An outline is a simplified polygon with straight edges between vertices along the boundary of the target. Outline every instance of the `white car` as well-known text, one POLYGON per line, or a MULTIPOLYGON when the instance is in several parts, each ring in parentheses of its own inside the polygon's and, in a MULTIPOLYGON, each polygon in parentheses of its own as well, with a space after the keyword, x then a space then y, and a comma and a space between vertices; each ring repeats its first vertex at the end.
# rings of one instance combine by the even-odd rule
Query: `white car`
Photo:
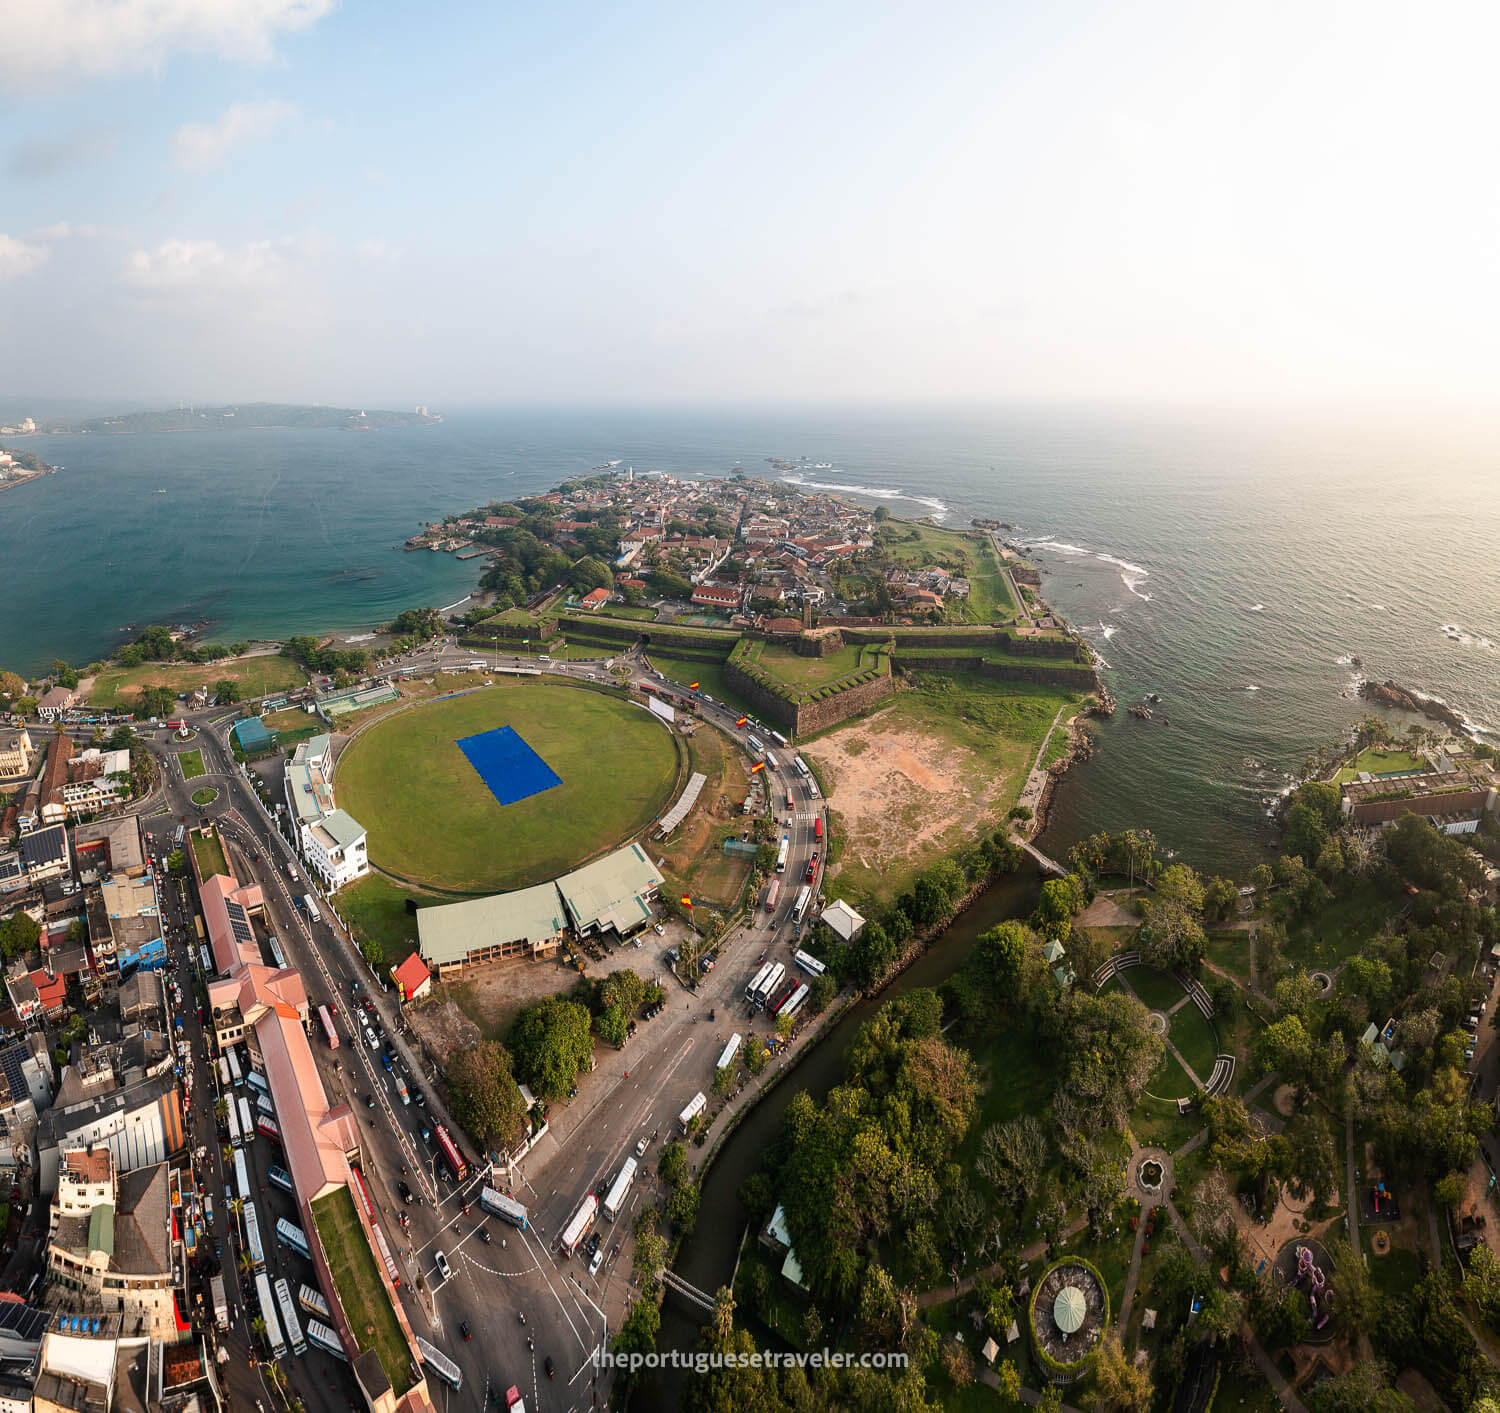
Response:
POLYGON ((663 925, 659 922, 652 928, 657 935, 664 935, 665 930, 663 925))
POLYGON ((441 1249, 435 1252, 435 1263, 438 1270, 445 1281, 451 1278, 451 1269, 444 1253, 441 1249))
POLYGON ((591 1261, 589 1269, 589 1273, 591 1277, 596 1275, 603 1262, 605 1255, 604 1249, 601 1245, 595 1252, 591 1261))

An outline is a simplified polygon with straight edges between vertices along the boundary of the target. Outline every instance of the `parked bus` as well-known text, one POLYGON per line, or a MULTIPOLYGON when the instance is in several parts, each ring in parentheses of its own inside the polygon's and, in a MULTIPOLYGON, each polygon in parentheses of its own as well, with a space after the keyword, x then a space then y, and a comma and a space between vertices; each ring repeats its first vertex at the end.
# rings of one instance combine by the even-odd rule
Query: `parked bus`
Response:
POLYGON ((240 1124, 243 1142, 247 1143, 251 1142, 254 1126, 249 1099, 242 1095, 236 1101, 239 1110, 240 1124))
POLYGON ((374 1210, 366 1182, 360 1169, 356 1166, 350 1168, 355 1180, 361 1203, 367 1219, 374 1219, 374 1210))
POLYGON ((277 1165, 273 1164, 268 1167, 268 1181, 274 1186, 287 1193, 295 1196, 295 1189, 291 1176, 287 1170, 277 1165))
POLYGON ((785 807, 790 812, 794 807, 794 797, 792 787, 788 786, 785 793, 785 807))
POLYGON ((206 942, 206 936, 202 914, 194 913, 194 920, 197 939, 200 944, 206 942))
POLYGON ((255 1284, 268 1346, 273 1356, 278 1359, 286 1356, 288 1351, 282 1333, 276 1305, 269 1277, 263 1271, 256 1275, 255 1284))
POLYGON ((256 1094, 270 1097, 270 1086, 264 1075, 258 1070, 252 1069, 247 1072, 246 1080, 249 1086, 256 1094))
POLYGON ((777 1012, 777 1018, 795 1015, 804 1003, 810 992, 810 986, 806 983, 802 983, 777 1012))
POLYGON ((283 1323, 294 1355, 299 1356, 306 1352, 307 1344, 303 1336, 296 1308, 287 1280, 283 1277, 275 1280, 275 1292, 283 1323))
POLYGON ((691 1124, 706 1108, 707 1100, 706 1095, 700 1090, 679 1115, 679 1128, 685 1135, 691 1124))
POLYGON ((794 756, 792 764, 798 774, 805 778, 810 778, 810 771, 805 761, 799 755, 794 756))
POLYGON ((276 1237, 282 1244, 290 1247, 306 1258, 311 1260, 311 1253, 307 1238, 303 1229, 287 1219, 281 1218, 276 1223, 276 1237))
POLYGON ((765 910, 769 913, 773 911, 780 894, 780 881, 774 878, 768 883, 764 901, 765 910))
POLYGON ((528 1226, 528 1215, 526 1207, 513 1198, 485 1185, 480 1194, 480 1204, 483 1209, 497 1216, 524 1231, 528 1226))
POLYGON ((602 1205, 606 1219, 613 1222, 621 1209, 634 1178, 637 1168, 636 1159, 632 1157, 627 1159, 610 1187, 602 1205))
POLYGON ((747 745, 752 753, 758 757, 764 753, 764 746, 755 735, 747 733, 747 745))
POLYGON ((816 778, 809 773, 806 779, 807 788, 809 796, 816 801, 820 796, 820 790, 816 778))
POLYGON ((379 1224, 372 1223, 371 1228, 376 1240, 377 1248, 393 1286, 399 1288, 401 1284, 400 1271, 395 1262, 383 1231, 379 1224))
POLYGON ((561 1238, 561 1244, 565 1253, 571 1254, 583 1239, 594 1222, 598 1208, 598 1199, 591 1191, 586 1196, 563 1232, 561 1238))
POLYGON ((771 962, 765 962, 760 967, 747 985, 745 992, 746 999, 753 1003, 763 983, 775 964, 771 962))
POLYGON ((256 1130, 259 1134, 268 1138, 280 1146, 281 1138, 279 1127, 271 1117, 261 1114, 256 1124, 256 1130))
POLYGON ((223 1275, 221 1273, 213 1276, 211 1280, 211 1291, 216 1327, 221 1331, 229 1329, 229 1311, 223 1275))
POLYGON ((776 743, 783 747, 787 747, 789 744, 788 738, 777 730, 771 730, 769 734, 776 743))
POLYGON ((770 964, 770 969, 761 980, 760 984, 755 993, 750 998, 752 1004, 763 1008, 785 974, 785 966, 777 962, 770 964))
POLYGON ((820 961, 803 950, 796 950, 793 956, 794 964, 814 977, 824 975, 827 967, 820 961))
POLYGON ((243 1149, 236 1149, 234 1155, 234 1163, 236 1186, 236 1191, 242 1201, 250 1201, 252 1197, 252 1191, 248 1175, 248 1170, 243 1149))
POLYGON ((768 770, 775 770, 779 769, 779 764, 773 753, 767 750, 764 755, 764 760, 768 770))
POLYGON ((257 1095, 257 1114, 265 1116, 274 1119, 275 1115, 274 1103, 265 1095, 257 1095))
POLYGON ((322 1293, 311 1285, 304 1283, 299 1285, 297 1293, 298 1301, 304 1311, 311 1315, 317 1316, 326 1321, 333 1318, 329 1305, 322 1293))
POLYGON ((456 1181, 461 1182, 465 1180, 468 1174, 468 1166, 460 1151, 441 1123, 434 1126, 434 1135, 439 1149, 452 1172, 456 1181))
POLYGON ((742 1038, 738 1032, 732 1034, 729 1040, 725 1045, 718 1059, 716 1066, 716 1070, 722 1070, 732 1063, 739 1049, 742 1038))
POLYGON ((462 1372, 458 1365, 422 1337, 416 1336, 416 1344, 423 1363, 441 1379, 455 1390, 462 1390, 462 1372))
POLYGON ((227 1059, 221 1056, 218 1061, 218 1071, 221 1089, 226 1089, 230 1087, 230 1073, 227 1059))
POLYGON ((229 1066, 232 1083, 236 1087, 243 1082, 243 1075, 238 1059, 235 1046, 231 1046, 225 1053, 229 1066))
POLYGON ((779 1014, 781 1009, 791 997, 800 983, 794 979, 775 995, 774 999, 769 999, 766 1008, 773 1017, 779 1014))
POLYGON ((319 1019, 326 1040, 330 1049, 339 1049, 339 1038, 330 1012, 327 1005, 319 1005, 318 1010, 319 1019))
POLYGON ((304 896, 304 906, 309 917, 314 922, 321 922, 321 915, 316 902, 312 894, 309 893, 304 896))
POLYGON ((778 874, 784 873, 787 865, 789 852, 789 835, 782 835, 776 861, 775 869, 778 874))
POLYGON ((278 970, 284 970, 287 965, 284 953, 275 935, 268 935, 268 941, 274 963, 278 970))
POLYGON ((211 954, 206 945, 200 945, 198 950, 200 968, 203 978, 208 979, 214 975, 214 967, 211 954))
POLYGON ((793 921, 800 923, 808 908, 812 895, 811 885, 804 885, 800 890, 792 912, 793 921))
POLYGON ((238 1106, 232 1098, 227 1104, 227 1120, 231 1144, 237 1151, 245 1139, 240 1126, 238 1106))
POLYGON ((317 1319, 309 1318, 306 1332, 308 1343, 324 1352, 347 1362, 347 1356, 334 1330, 317 1319))
POLYGON ((822 815, 815 816, 814 825, 814 837, 816 841, 821 841, 824 836, 824 828, 822 815))
POLYGON ((242 1207, 242 1217, 245 1229, 245 1249, 250 1256, 253 1270, 263 1270, 265 1264, 264 1253, 260 1236, 258 1219, 255 1204, 247 1200, 242 1207))

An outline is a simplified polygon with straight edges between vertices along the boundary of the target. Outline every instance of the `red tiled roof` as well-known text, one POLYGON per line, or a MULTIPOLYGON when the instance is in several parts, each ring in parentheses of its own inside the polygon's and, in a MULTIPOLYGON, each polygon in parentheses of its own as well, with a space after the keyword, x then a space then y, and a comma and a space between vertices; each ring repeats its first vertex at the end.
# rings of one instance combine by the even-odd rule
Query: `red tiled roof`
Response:
POLYGON ((393 979, 397 982, 404 997, 411 998, 431 979, 431 972, 417 952, 413 952, 397 967, 391 973, 393 979))
POLYGON ((610 591, 601 587, 591 591, 582 598, 580 602, 583 607, 595 607, 606 602, 610 596, 610 591))

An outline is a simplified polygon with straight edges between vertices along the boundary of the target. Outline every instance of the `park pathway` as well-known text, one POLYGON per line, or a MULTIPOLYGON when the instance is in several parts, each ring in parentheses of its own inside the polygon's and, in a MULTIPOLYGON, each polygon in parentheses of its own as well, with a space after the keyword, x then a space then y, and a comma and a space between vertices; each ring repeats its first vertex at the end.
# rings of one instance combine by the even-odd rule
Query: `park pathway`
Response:
MULTIPOLYGON (((939 1287, 920 1293, 917 1297, 917 1307, 923 1309, 946 1303, 968 1293, 982 1279, 992 1279, 1003 1271, 1004 1262, 996 1262, 988 1267, 964 1277, 956 1284, 939 1287)), ((1045 1256, 1049 1245, 1044 1238, 1023 1249, 1022 1260, 1029 1262, 1045 1256)), ((1081 1216, 1072 1221, 1059 1235, 1059 1244, 1078 1234, 1086 1225, 1086 1218, 1081 1216)))
MULTIPOLYGON (((1165 1046, 1177 1061, 1191 1082, 1201 1091, 1206 1090, 1206 1086, 1171 1040, 1169 1034, 1161 1037, 1165 1046)), ((1126 991, 1139 1000, 1140 998, 1131 986, 1125 972, 1115 972, 1115 977, 1126 991)), ((1192 998, 1186 995, 1170 1009, 1174 1010, 1192 998)))
POLYGON ((1155 1203, 1142 1206, 1131 1259, 1128 1269, 1125 1288, 1120 1307, 1117 1324, 1122 1339, 1128 1327, 1139 1276, 1149 1216, 1155 1208, 1155 1203))

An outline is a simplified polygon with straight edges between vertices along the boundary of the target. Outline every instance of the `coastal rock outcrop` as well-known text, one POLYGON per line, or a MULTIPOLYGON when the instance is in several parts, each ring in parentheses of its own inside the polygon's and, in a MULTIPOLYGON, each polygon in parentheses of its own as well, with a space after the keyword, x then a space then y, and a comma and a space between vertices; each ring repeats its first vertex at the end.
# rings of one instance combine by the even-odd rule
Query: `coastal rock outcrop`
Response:
POLYGON ((1382 683, 1367 680, 1361 683, 1358 690, 1361 697, 1377 705, 1418 714, 1441 723, 1460 735, 1468 735, 1468 727, 1462 718, 1444 703, 1402 687, 1388 680, 1382 683))

